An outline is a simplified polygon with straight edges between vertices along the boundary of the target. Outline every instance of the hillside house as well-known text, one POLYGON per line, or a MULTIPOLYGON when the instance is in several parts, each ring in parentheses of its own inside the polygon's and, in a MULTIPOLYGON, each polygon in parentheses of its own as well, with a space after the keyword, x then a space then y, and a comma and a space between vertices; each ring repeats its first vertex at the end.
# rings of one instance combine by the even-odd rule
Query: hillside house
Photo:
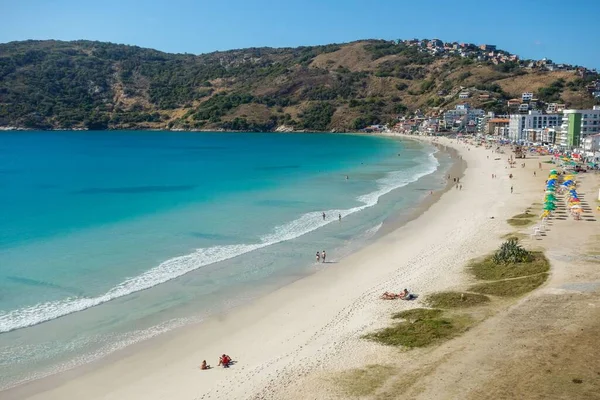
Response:
POLYGON ((521 103, 522 102, 518 99, 511 99, 507 101, 507 106, 510 107, 519 107, 521 103))
POLYGON ((468 91, 461 91, 459 94, 459 99, 468 99, 470 96, 470 92, 468 91))
POLYGON ((563 111, 566 107, 566 105, 565 104, 553 103, 549 103, 547 106, 547 113, 551 114, 554 113, 559 113, 563 111))
POLYGON ((525 103, 523 103, 519 105, 518 110, 519 113, 527 113, 529 110, 529 104, 525 103))
POLYGON ((522 93, 522 98, 520 99, 524 102, 528 102, 532 100, 533 98, 533 93, 531 92, 524 92, 526 93, 522 93))

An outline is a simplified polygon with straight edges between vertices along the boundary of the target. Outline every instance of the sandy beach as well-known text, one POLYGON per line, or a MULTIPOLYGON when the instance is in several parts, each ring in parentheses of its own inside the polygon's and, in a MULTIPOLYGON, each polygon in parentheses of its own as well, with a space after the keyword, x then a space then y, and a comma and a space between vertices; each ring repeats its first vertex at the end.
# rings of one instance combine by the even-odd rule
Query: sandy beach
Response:
MULTIPOLYGON (((551 166, 543 163, 544 171, 533 176, 538 160, 528 162, 527 168, 507 169, 506 154, 501 156, 481 147, 468 146, 449 139, 436 139, 440 145, 454 147, 467 166, 461 179, 462 189, 451 188, 442 194, 434 193, 419 216, 384 235, 374 243, 314 274, 228 313, 200 324, 173 331, 115 353, 100 361, 8 390, 0 394, 2 399, 261 399, 302 399, 345 398, 330 380, 337 372, 376 363, 397 363, 444 359, 444 363, 437 363, 438 372, 422 375, 427 384, 411 398, 453 398, 474 393, 473 381, 485 388, 493 372, 502 371, 505 365, 487 363, 472 381, 464 381, 462 374, 486 358, 501 363, 496 352, 507 351, 509 333, 501 337, 503 323, 516 309, 508 307, 464 335, 437 349, 405 353, 361 339, 361 335, 388 325, 391 312, 423 306, 423 298, 430 293, 458 287, 473 280, 464 270, 468 261, 491 251, 501 243, 501 236, 516 230, 506 224, 506 219, 541 199, 544 181, 551 166), (420 296, 415 301, 383 301, 378 297, 385 291, 398 292, 406 287, 420 296), (230 369, 217 368, 218 355, 228 353, 235 362, 230 369), (203 359, 214 368, 203 372, 198 368, 203 359), (495 346, 485 346, 487 337, 495 346)), ((570 232, 600 232, 598 223, 567 220, 555 223, 545 237, 531 243, 538 247, 563 250, 552 253, 553 276, 550 283, 532 294, 534 298, 541 292, 554 293, 571 278, 570 272, 561 269, 560 259, 567 251, 559 239, 570 232)), ((597 175, 585 178, 591 189, 598 183, 597 175)), ((517 304, 528 304, 528 297, 517 304)))

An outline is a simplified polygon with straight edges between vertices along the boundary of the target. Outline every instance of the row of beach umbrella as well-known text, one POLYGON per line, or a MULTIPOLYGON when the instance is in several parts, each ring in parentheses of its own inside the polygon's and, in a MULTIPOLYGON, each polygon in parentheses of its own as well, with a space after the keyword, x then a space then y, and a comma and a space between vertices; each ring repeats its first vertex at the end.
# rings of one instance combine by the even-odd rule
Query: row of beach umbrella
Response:
POLYGON ((579 196, 576 190, 576 183, 572 175, 566 175, 562 186, 567 192, 567 203, 569 208, 572 213, 582 213, 583 210, 579 196))
POLYGON ((550 172, 548 179, 546 183, 546 188, 545 192, 543 212, 541 216, 542 218, 547 217, 556 209, 556 202, 557 200, 555 194, 558 184, 558 180, 557 171, 553 169, 550 172))

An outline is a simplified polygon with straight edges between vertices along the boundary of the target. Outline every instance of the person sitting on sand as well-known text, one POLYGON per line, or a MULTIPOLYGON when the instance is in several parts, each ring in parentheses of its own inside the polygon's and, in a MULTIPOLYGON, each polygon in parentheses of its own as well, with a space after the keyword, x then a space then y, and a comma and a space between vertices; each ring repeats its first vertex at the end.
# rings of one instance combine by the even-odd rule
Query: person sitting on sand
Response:
POLYGON ((210 368, 209 364, 208 366, 206 360, 203 360, 203 361, 200 367, 201 370, 205 370, 210 369, 210 368))
POLYGON ((228 355, 224 354, 220 357, 218 366, 223 366, 224 368, 228 368, 230 365, 232 360, 231 359, 228 355))

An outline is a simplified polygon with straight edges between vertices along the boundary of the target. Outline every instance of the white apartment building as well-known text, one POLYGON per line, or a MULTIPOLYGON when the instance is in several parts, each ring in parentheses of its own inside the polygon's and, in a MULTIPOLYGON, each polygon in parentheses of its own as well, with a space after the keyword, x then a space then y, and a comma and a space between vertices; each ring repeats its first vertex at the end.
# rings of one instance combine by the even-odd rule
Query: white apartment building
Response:
POLYGON ((526 139, 525 140, 529 142, 534 143, 554 144, 556 140, 556 128, 533 128, 531 129, 526 129, 523 131, 523 135, 526 139))
POLYGON ((582 144, 582 148, 586 153, 587 156, 594 156, 595 154, 600 152, 600 134, 595 134, 597 135, 590 135, 583 139, 582 144))
POLYGON ((532 100, 533 98, 533 93, 531 92, 524 92, 526 93, 522 93, 522 101, 524 102, 528 102, 532 100))
POLYGON ((542 111, 533 110, 525 114, 511 114, 509 117, 509 139, 513 141, 519 141, 523 142, 529 140, 526 130, 535 129, 540 129, 560 126, 562 122, 562 114, 542 114, 542 111))

